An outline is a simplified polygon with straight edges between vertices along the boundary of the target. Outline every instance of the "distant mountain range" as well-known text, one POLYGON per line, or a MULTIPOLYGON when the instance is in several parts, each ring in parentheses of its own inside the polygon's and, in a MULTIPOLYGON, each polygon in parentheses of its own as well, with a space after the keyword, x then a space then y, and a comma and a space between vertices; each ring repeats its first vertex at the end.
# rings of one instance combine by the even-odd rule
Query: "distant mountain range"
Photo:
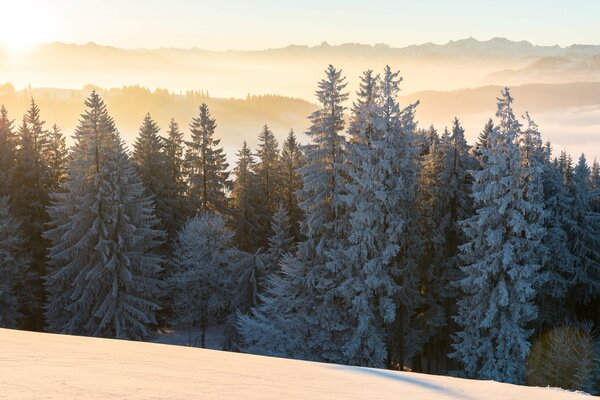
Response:
POLYGON ((190 89, 204 89, 219 97, 243 97, 247 94, 279 94, 312 100, 317 81, 322 78, 324 68, 331 63, 343 69, 348 78, 350 92, 356 90, 360 73, 369 68, 379 71, 387 64, 401 71, 404 77, 403 90, 408 93, 426 90, 454 90, 492 84, 560 83, 600 80, 600 45, 538 46, 526 41, 516 41, 500 38, 483 41, 471 38, 440 44, 427 43, 400 48, 395 48, 384 44, 368 45, 350 43, 338 45, 323 44, 316 46, 291 45, 287 47, 254 51, 211 51, 194 48, 124 49, 90 43, 84 45, 57 43, 39 45, 26 54, 13 54, 7 51, 0 51, 0 77, 16 86, 79 88, 90 82, 106 88, 138 84, 148 87, 184 91, 190 89))

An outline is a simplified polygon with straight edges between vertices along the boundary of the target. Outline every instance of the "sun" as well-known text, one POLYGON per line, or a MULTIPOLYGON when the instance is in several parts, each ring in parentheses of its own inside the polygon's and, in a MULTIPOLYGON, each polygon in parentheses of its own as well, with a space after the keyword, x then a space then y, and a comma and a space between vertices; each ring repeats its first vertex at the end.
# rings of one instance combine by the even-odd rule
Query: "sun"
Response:
POLYGON ((27 1, 18 2, 12 0, 5 11, 4 16, 0 25, 0 46, 13 53, 23 53, 28 51, 36 45, 47 41, 51 31, 51 27, 49 23, 51 15, 43 15, 44 11, 36 7, 31 7, 34 5, 27 1))

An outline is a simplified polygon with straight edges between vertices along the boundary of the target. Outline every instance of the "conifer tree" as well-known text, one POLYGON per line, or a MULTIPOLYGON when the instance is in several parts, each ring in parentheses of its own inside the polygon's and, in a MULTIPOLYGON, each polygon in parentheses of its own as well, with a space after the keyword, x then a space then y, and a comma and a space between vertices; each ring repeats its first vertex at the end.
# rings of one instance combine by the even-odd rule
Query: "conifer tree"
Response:
POLYGON ((301 240, 300 225, 304 217, 301 209, 299 205, 297 194, 301 189, 303 184, 302 177, 300 170, 306 163, 305 157, 300 145, 297 140, 293 130, 290 131, 282 147, 281 157, 282 201, 289 215, 292 233, 296 241, 301 240))
POLYGON ((49 297, 46 315, 50 331, 65 333, 129 339, 143 339, 149 334, 148 326, 155 323, 155 312, 160 308, 155 302, 161 291, 161 284, 158 280, 162 259, 152 251, 163 242, 164 233, 155 229, 157 222, 151 200, 146 196, 113 122, 97 92, 93 92, 85 103, 87 108, 75 132, 75 143, 67 171, 67 178, 53 198, 53 203, 49 210, 51 222, 45 237, 52 242, 49 252, 51 270, 45 279, 49 297))
POLYGON ((487 162, 484 157, 484 153, 482 149, 489 147, 490 144, 488 139, 490 135, 494 128, 493 120, 490 118, 484 127, 483 131, 479 135, 476 143, 473 149, 474 156, 478 161, 481 168, 487 162))
POLYGON ((42 307, 44 300, 44 290, 42 278, 46 271, 46 250, 47 244, 42 235, 49 218, 46 209, 49 203, 49 190, 55 185, 51 182, 48 164, 48 132, 44 127, 45 122, 41 120, 40 109, 33 99, 18 131, 18 144, 17 161, 14 177, 15 184, 10 200, 11 212, 21 223, 25 244, 31 257, 30 280, 27 285, 30 292, 25 309, 27 321, 24 325, 29 328, 38 330, 43 327, 43 314, 42 307))
POLYGON ((512 111, 512 97, 506 88, 498 100, 497 116, 500 122, 488 138, 490 147, 482 150, 487 161, 483 169, 474 173, 473 196, 477 213, 465 221, 463 226, 468 241, 460 248, 464 263, 462 269, 463 276, 458 282, 464 296, 459 300, 456 321, 459 326, 454 345, 455 351, 452 355, 461 361, 467 374, 478 378, 517 383, 524 380, 525 362, 530 346, 528 339, 532 332, 528 326, 537 318, 537 310, 534 303, 538 282, 537 275, 540 269, 538 252, 543 232, 542 225, 528 216, 537 211, 538 204, 528 200, 523 183, 529 169, 523 165, 520 150, 517 142, 520 126, 512 111))
POLYGON ((571 212, 572 224, 567 227, 570 251, 575 256, 574 273, 570 290, 570 300, 584 305, 600 297, 600 213, 593 211, 593 203, 598 193, 593 189, 590 177, 590 169, 583 153, 579 158, 578 162, 574 169, 571 182, 569 186, 573 197, 571 212))
POLYGON ((163 153, 165 181, 165 190, 163 194, 163 198, 165 203, 171 211, 171 219, 163 222, 170 239, 174 239, 176 233, 186 220, 188 213, 185 206, 185 197, 187 189, 184 173, 184 142, 183 135, 174 119, 171 119, 166 138, 163 139, 163 153))
POLYGON ((166 161, 164 157, 163 141, 159 134, 160 129, 149 113, 147 113, 139 129, 139 132, 135 142, 132 154, 132 160, 136 168, 137 173, 145 187, 147 195, 151 196, 155 204, 156 215, 160 222, 159 226, 162 230, 167 231, 167 226, 174 217, 174 212, 171 205, 166 201, 165 197, 167 189, 167 174, 166 161))
POLYGON ((280 269, 280 264, 286 254, 293 254, 295 249, 295 239, 292 233, 292 228, 286 208, 281 203, 278 208, 272 219, 271 226, 272 234, 269 240, 268 249, 264 257, 265 261, 265 277, 261 283, 263 288, 266 287, 266 279, 273 274, 277 273, 280 269))
POLYGON ((238 159, 234 171, 236 178, 234 182, 231 194, 231 203, 233 218, 233 225, 235 229, 235 238, 237 245, 242 251, 255 252, 260 246, 260 229, 257 212, 259 198, 254 158, 250 149, 244 140, 243 146, 237 153, 238 159))
POLYGON ((183 227, 179 234, 175 247, 172 263, 174 272, 170 280, 170 286, 174 293, 174 308, 176 315, 174 326, 180 328, 190 330, 196 328, 200 328, 199 347, 205 347, 206 329, 210 324, 222 323, 229 312, 229 304, 234 283, 233 279, 229 278, 233 272, 231 266, 234 262, 237 252, 232 246, 234 233, 226 227, 226 220, 220 215, 210 212, 205 212, 188 221, 183 227))
POLYGON ((384 150, 383 155, 379 162, 382 173, 383 184, 387 191, 385 205, 389 213, 386 233, 391 244, 390 249, 393 253, 392 272, 397 288, 395 295, 396 315, 389 329, 387 367, 404 366, 420 348, 423 342, 418 327, 413 323, 416 311, 421 302, 419 292, 418 261, 421 256, 423 240, 418 227, 418 217, 416 213, 419 169, 418 157, 420 148, 416 139, 416 126, 414 115, 418 103, 411 104, 401 109, 397 99, 401 79, 398 72, 394 72, 387 66, 382 77, 381 104, 384 133, 383 139, 379 146, 384 150))
POLYGON ((257 214, 261 229, 261 244, 266 245, 268 238, 271 234, 270 225, 272 217, 276 211, 278 205, 281 200, 281 172, 279 160, 279 152, 277 140, 269 127, 265 125, 259 135, 259 141, 257 153, 258 158, 255 169, 256 171, 256 182, 260 200, 257 204, 257 214))
POLYGON ((56 192, 66 176, 66 166, 68 158, 68 153, 65 138, 60 129, 55 123, 51 128, 48 135, 47 158, 46 163, 47 165, 49 178, 48 183, 48 192, 56 192))
POLYGON ((312 125, 307 134, 313 141, 307 148, 307 163, 301 170, 304 180, 304 187, 301 196, 301 206, 306 215, 305 234, 307 239, 300 243, 296 257, 286 257, 282 263, 281 276, 274 280, 261 305, 253 311, 252 317, 240 317, 239 328, 243 336, 246 350, 256 350, 264 354, 290 356, 317 360, 340 361, 343 357, 340 351, 342 344, 342 334, 347 335, 349 327, 344 315, 339 288, 340 278, 337 274, 342 268, 342 260, 336 259, 334 252, 344 246, 345 229, 345 206, 343 197, 347 178, 344 166, 344 139, 340 133, 344 127, 344 103, 348 96, 344 91, 346 84, 341 72, 330 65, 326 72, 326 78, 320 81, 316 95, 322 107, 310 116, 312 125))
POLYGON ((11 195, 14 189, 13 184, 15 170, 17 163, 17 152, 18 138, 13 126, 14 121, 9 119, 7 110, 3 104, 0 108, 0 197, 11 195))
POLYGON ((552 327, 561 325, 568 321, 572 320, 573 314, 567 303, 566 298, 574 273, 573 269, 576 258, 571 252, 568 246, 567 229, 573 226, 572 213, 573 198, 563 180, 563 176, 557 165, 551 162, 551 148, 548 142, 543 151, 543 160, 541 177, 544 191, 544 202, 547 212, 544 225, 545 233, 542 242, 547 250, 547 257, 540 274, 545 281, 538 293, 538 304, 539 310, 538 327, 552 327))
POLYGON ((14 328, 18 327, 22 316, 21 311, 26 298, 29 294, 26 286, 29 267, 29 260, 24 247, 25 243, 20 231, 20 225, 18 221, 10 215, 7 196, 0 198, 0 327, 7 328, 14 328))
MULTIPOLYGON (((387 337, 386 324, 390 324, 396 316, 395 300, 396 288, 394 280, 395 267, 393 263, 398 245, 388 233, 398 228, 402 221, 393 219, 396 215, 386 207, 392 200, 389 196, 389 188, 385 186, 387 172, 379 163, 385 156, 385 150, 381 145, 384 135, 398 133, 385 131, 379 78, 369 70, 363 73, 351 120, 347 157, 349 181, 346 199, 349 216, 349 244, 335 255, 344 262, 346 267, 338 272, 344 278, 339 289, 339 295, 345 303, 345 319, 356 328, 343 332, 346 336, 342 348, 345 363, 367 366, 384 367, 387 357, 387 337)), ((384 82, 397 85, 396 74, 384 82)))
POLYGON ((202 211, 225 212, 227 207, 226 192, 230 187, 228 166, 223 148, 219 147, 220 140, 213 138, 216 127, 216 121, 212 118, 207 105, 203 103, 199 110, 199 116, 194 118, 190 124, 191 136, 191 141, 186 142, 187 148, 185 159, 186 170, 189 183, 189 189, 188 196, 193 214, 202 211))

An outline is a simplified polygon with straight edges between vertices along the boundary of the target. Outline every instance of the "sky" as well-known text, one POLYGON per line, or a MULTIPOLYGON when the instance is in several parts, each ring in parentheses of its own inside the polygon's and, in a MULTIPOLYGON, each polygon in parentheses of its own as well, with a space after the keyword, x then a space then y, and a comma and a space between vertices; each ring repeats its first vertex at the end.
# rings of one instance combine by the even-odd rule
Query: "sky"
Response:
POLYGON ((600 24, 596 21, 600 11, 600 2, 595 0, 558 1, 554 0, 414 0, 371 0, 367 2, 354 0, 305 0, 301 1, 267 0, 102 0, 0 0, 3 17, 0 26, 0 44, 16 51, 24 50, 36 44, 49 42, 82 43, 92 42, 124 48, 193 47, 214 50, 244 50, 280 47, 292 44, 317 45, 324 41, 333 44, 352 42, 368 44, 384 43, 396 47, 429 42, 439 43, 471 37, 482 40, 498 37, 505 37, 512 40, 526 40, 539 45, 600 44, 600 24))

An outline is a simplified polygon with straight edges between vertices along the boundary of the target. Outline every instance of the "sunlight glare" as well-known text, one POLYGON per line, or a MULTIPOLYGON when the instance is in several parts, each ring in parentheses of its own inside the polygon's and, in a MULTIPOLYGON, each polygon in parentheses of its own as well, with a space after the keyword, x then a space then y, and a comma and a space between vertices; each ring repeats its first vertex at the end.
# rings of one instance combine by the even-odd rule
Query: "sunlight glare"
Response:
POLYGON ((45 13, 39 6, 28 1, 10 1, 5 7, 5 17, 0 25, 0 46, 5 48, 12 53, 26 53, 34 46, 47 40, 50 33, 50 20, 54 17, 45 13))

